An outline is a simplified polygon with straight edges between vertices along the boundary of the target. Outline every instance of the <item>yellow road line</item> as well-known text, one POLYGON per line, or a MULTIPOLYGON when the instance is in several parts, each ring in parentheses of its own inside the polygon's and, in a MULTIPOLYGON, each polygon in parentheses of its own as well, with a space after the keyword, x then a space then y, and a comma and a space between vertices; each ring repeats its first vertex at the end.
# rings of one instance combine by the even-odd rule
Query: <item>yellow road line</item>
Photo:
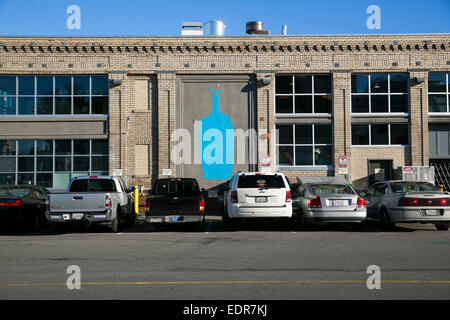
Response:
MULTIPOLYGON (((315 283, 342 284, 361 283, 365 283, 365 280, 281 280, 267 281, 261 280, 263 281, 164 281, 142 282, 82 282, 81 286, 120 285, 185 285, 232 284, 284 284, 307 283, 315 283)), ((381 283, 390 284, 450 284, 450 281, 444 280, 381 280, 381 283)), ((33 287, 56 286, 66 286, 66 283, 14 283, 12 284, 0 284, 0 287, 33 287)))

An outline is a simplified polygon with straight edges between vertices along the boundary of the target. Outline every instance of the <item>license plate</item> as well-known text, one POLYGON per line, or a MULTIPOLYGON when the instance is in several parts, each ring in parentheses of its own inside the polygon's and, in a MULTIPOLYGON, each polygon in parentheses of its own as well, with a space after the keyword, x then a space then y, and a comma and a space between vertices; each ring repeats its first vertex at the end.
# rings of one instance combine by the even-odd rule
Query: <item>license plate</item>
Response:
POLYGON ((82 213, 74 213, 73 215, 72 213, 72 218, 75 220, 81 220, 83 218, 84 214, 82 213))
POLYGON ((167 221, 170 222, 177 222, 181 220, 180 217, 181 216, 170 216, 166 217, 167 221))
POLYGON ((425 210, 425 214, 431 216, 435 216, 439 214, 438 210, 425 210))
POLYGON ((332 203, 333 206, 343 206, 347 205, 347 200, 333 200, 332 203))
POLYGON ((147 218, 147 221, 151 223, 161 223, 162 221, 162 219, 160 218, 147 218))
POLYGON ((266 203, 267 201, 267 197, 256 197, 256 203, 266 203))

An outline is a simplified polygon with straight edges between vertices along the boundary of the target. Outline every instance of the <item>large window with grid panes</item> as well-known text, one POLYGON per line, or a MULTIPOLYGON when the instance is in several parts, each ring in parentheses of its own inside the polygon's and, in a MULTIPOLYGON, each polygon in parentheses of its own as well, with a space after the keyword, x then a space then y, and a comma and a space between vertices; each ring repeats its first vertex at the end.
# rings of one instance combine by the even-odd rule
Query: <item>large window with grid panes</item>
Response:
POLYGON ((49 75, 26 75, 22 76, 8 75, 0 75, 0 116, 11 115, 103 115, 108 114, 108 101, 109 87, 108 76, 104 75, 57 75, 53 76, 49 75))
POLYGON ((333 163, 333 152, 332 148, 333 134, 331 124, 276 124, 276 164, 280 167, 300 167, 323 166, 331 166, 333 163))
POLYGON ((429 73, 428 80, 428 111, 431 113, 450 113, 450 73, 429 73))
POLYGON ((312 115, 321 116, 328 116, 332 114, 332 76, 329 74, 299 74, 295 75, 277 75, 275 79, 275 114, 278 116, 308 116, 312 115))
POLYGON ((369 74, 352 74, 351 79, 351 111, 353 115, 364 114, 376 115, 385 114, 407 114, 409 111, 409 81, 407 73, 373 73, 369 74))
POLYGON ((77 176, 98 175, 109 175, 108 140, 0 140, 0 185, 18 184, 35 185, 39 185, 47 188, 64 189, 68 186, 70 179, 77 176))
POLYGON ((386 123, 358 124, 355 123, 351 125, 352 143, 353 146, 405 146, 409 144, 409 125, 406 123, 386 123))

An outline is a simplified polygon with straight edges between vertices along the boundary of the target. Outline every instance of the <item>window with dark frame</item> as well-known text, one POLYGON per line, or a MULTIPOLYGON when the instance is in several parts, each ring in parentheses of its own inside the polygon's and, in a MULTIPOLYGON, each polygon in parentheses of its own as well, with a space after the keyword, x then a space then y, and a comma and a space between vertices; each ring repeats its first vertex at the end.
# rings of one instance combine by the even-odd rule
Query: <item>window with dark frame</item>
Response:
POLYGON ((64 75, 52 76, 48 75, 26 76, 2 76, 0 78, 0 115, 47 115, 108 114, 108 101, 109 89, 108 76, 104 75, 64 75))
POLYGON ((438 113, 450 113, 450 73, 429 73, 428 78, 428 111, 431 113, 435 112, 438 113))
POLYGON ((405 123, 397 124, 398 123, 380 124, 352 124, 351 128, 352 136, 352 146, 385 146, 390 145, 401 146, 409 144, 409 125, 405 123))
POLYGON ((66 188, 71 178, 78 176, 97 175, 108 175, 109 167, 109 159, 108 140, 0 140, 0 185, 13 184, 25 184, 32 185, 36 184, 48 188, 66 188))
POLYGON ((351 109, 353 114, 360 114, 405 113, 409 113, 409 81, 407 73, 373 73, 369 74, 352 74, 351 79, 351 101, 352 105, 351 109))
POLYGON ((332 148, 333 142, 332 124, 279 124, 275 126, 277 131, 276 143, 277 165, 280 166, 327 166, 333 164, 333 152, 332 148))
POLYGON ((275 113, 279 115, 288 114, 300 115, 315 114, 324 114, 328 115, 332 113, 332 77, 328 74, 298 74, 296 75, 277 75, 275 79, 275 113))

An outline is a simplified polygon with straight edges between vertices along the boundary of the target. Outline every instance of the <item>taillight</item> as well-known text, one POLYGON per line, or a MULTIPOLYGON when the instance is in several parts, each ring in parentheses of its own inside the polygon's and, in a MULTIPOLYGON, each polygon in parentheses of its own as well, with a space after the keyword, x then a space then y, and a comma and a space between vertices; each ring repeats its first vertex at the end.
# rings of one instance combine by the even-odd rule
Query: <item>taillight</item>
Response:
POLYGON ((105 195, 105 205, 107 208, 111 208, 112 204, 111 197, 109 195, 105 195))
POLYGON ((150 212, 150 201, 147 200, 145 203, 145 212, 150 212))
POLYGON ((286 198, 285 202, 291 202, 292 200, 291 196, 291 192, 290 191, 286 191, 286 198))
POLYGON ((366 201, 360 197, 357 198, 357 204, 356 202, 357 207, 365 207, 366 205, 366 201))
POLYGON ((237 191, 231 191, 231 202, 233 203, 237 203, 238 201, 237 191))
POLYGON ((399 201, 398 205, 401 206, 415 206, 419 204, 419 200, 414 198, 401 198, 399 201))
POLYGON ((440 199, 440 204, 444 206, 447 205, 447 200, 445 199, 440 199))
POLYGON ((201 200, 199 200, 199 211, 202 211, 203 212, 205 208, 205 203, 203 199, 201 200))
POLYGON ((3 207, 14 207, 22 205, 24 203, 20 200, 15 200, 17 201, 10 201, 4 202, 0 202, 0 206, 3 207))
POLYGON ((317 198, 310 200, 308 204, 308 207, 313 208, 321 208, 321 202, 320 197, 317 197, 317 198))

